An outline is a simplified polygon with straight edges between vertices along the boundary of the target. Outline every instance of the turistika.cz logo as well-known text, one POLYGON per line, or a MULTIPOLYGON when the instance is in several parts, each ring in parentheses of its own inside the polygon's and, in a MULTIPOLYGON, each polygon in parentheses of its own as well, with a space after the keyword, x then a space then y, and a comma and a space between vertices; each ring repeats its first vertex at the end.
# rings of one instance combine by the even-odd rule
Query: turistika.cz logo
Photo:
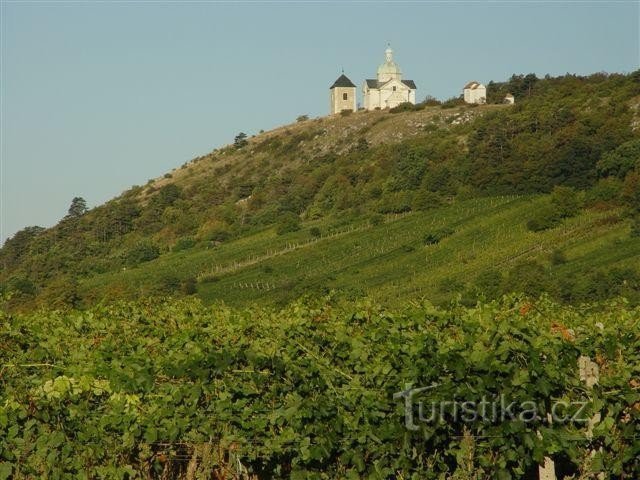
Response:
POLYGON ((589 401, 578 401, 552 400, 548 405, 541 405, 537 402, 532 400, 512 400, 502 393, 489 398, 483 395, 480 400, 469 400, 451 399, 435 400, 426 398, 427 391, 431 393, 440 385, 434 384, 423 387, 413 388, 410 384, 405 386, 405 390, 395 393, 393 399, 404 400, 404 422, 407 429, 417 431, 420 424, 440 423, 473 423, 480 422, 494 424, 512 421, 518 421, 529 424, 536 423, 546 423, 563 424, 571 423, 582 424, 590 421, 586 413, 589 401))

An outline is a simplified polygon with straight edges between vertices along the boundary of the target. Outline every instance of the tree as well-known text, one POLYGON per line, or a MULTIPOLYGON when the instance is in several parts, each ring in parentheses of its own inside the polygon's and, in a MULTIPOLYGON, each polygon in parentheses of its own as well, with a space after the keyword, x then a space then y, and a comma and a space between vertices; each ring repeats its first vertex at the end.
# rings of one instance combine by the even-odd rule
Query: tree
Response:
POLYGON ((284 212, 281 216, 277 226, 276 230, 279 235, 300 230, 300 221, 299 216, 292 212, 284 212))
POLYGON ((580 202, 576 191, 570 187, 556 186, 551 195, 551 203, 553 206, 556 214, 561 218, 567 218, 575 216, 578 212, 580 208, 580 202))
POLYGON ((86 202, 82 197, 74 197, 68 210, 67 218, 78 218, 85 214, 88 210, 86 202))
POLYGON ((234 147, 239 149, 247 145, 248 143, 247 139, 247 135, 243 132, 240 132, 235 136, 234 141, 234 147))

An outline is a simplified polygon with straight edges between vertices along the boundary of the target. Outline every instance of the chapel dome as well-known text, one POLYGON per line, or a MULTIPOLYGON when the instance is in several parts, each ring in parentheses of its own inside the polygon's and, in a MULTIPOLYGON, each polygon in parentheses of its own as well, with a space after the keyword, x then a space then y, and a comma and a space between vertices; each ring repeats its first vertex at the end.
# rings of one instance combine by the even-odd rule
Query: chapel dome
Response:
POLYGON ((401 79, 401 71, 399 67, 393 60, 393 51, 389 45, 385 51, 385 62, 379 66, 377 71, 378 81, 385 82, 391 79, 401 79))

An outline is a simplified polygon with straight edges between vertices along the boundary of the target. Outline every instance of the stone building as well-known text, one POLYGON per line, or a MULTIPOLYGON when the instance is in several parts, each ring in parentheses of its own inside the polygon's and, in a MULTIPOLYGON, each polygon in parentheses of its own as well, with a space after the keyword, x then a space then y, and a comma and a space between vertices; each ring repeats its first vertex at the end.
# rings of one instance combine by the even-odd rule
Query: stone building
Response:
POLYGON ((510 93, 508 93, 504 98, 504 103, 509 104, 513 104, 515 103, 515 99, 513 95, 510 93))
POLYGON ((330 114, 335 114, 340 113, 345 110, 356 111, 356 87, 347 76, 343 73, 333 84, 330 88, 330 114))
POLYGON ((376 79, 366 79, 363 85, 364 109, 368 110, 392 108, 402 103, 408 102, 412 104, 416 104, 416 84, 411 80, 402 80, 402 73, 399 67, 393 60, 393 51, 389 45, 385 52, 385 62, 378 67, 376 79))
POLYGON ((482 84, 476 81, 472 81, 465 85, 463 90, 464 100, 466 103, 475 104, 482 104, 486 103, 486 87, 482 84))

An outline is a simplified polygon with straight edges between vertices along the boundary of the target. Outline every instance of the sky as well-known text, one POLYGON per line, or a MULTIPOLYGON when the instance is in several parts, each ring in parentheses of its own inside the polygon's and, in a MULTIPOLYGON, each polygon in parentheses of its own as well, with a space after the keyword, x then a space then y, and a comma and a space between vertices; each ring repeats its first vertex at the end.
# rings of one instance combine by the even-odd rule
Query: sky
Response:
POLYGON ((505 80, 514 73, 552 74, 635 71, 640 64, 639 1, 545 2, 318 1, 314 2, 161 2, 146 1, 66 2, 1 2, 0 95, 0 243, 27 225, 52 226, 64 216, 73 197, 82 195, 90 207, 97 206, 134 185, 142 185, 193 158, 231 142, 238 131, 252 134, 292 122, 300 115, 323 116, 329 112, 328 89, 343 70, 357 86, 374 75, 389 41, 406 79, 416 81, 418 101, 429 95, 442 99, 460 95, 462 86, 470 80, 484 82, 505 80))

